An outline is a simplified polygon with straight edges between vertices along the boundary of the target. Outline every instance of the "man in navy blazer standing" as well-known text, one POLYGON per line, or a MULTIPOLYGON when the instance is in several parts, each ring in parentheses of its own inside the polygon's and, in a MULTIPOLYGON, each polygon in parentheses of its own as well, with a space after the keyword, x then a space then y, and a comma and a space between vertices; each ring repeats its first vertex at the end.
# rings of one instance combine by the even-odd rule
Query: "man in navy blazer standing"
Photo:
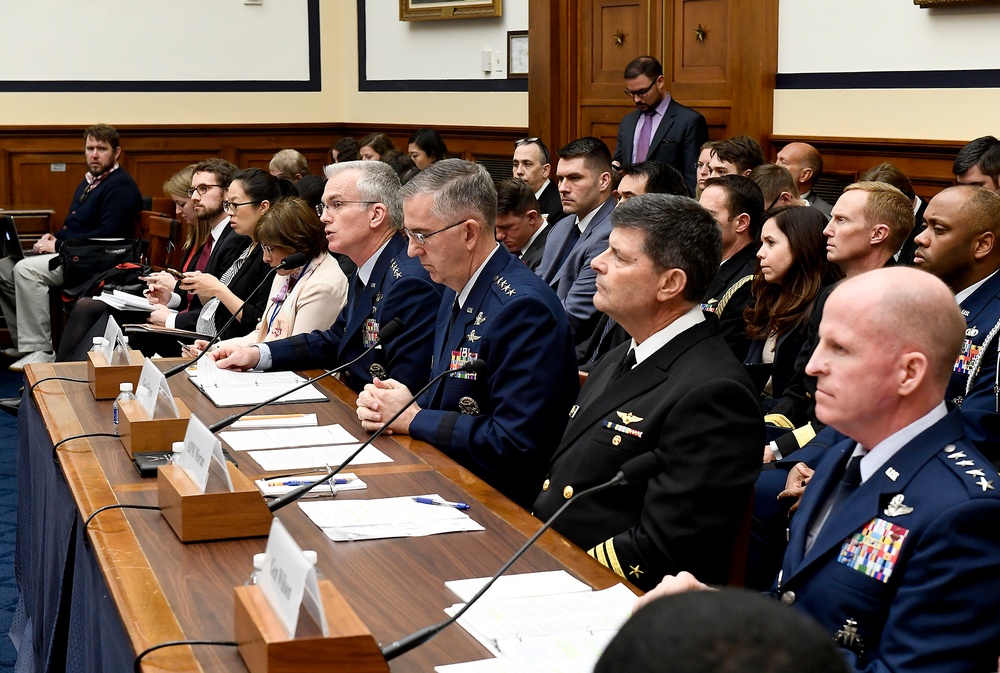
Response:
MULTIPOLYGON (((389 427, 393 432, 407 434, 434 445, 522 506, 530 503, 546 465, 564 429, 579 384, 568 321, 556 295, 529 268, 495 240, 496 194, 491 177, 481 165, 451 158, 436 163, 409 181, 402 190, 409 255, 419 260, 432 279, 446 286, 438 312, 429 372, 435 376, 450 370, 456 373, 435 383, 389 427), (456 372, 473 359, 486 361, 483 371, 456 372)), ((410 402, 412 391, 396 380, 376 380, 359 395, 357 414, 367 430, 375 430, 410 402)))
POLYGON ((709 140, 706 120, 700 113, 687 107, 672 99, 665 87, 662 66, 656 58, 647 55, 636 58, 627 65, 624 74, 627 94, 638 108, 624 117, 619 128, 613 160, 618 166, 650 160, 656 160, 672 166, 683 174, 691 194, 695 193, 697 184, 696 165, 701 146, 709 140))
MULTIPOLYGON (((773 593, 782 604, 814 617, 840 645, 852 670, 873 673, 912 671, 947 673, 994 670, 1000 645, 1000 526, 1000 476, 967 437, 959 409, 948 410, 943 399, 967 327, 950 290, 939 279, 911 268, 899 267, 873 270, 837 285, 824 307, 819 344, 807 367, 817 378, 816 411, 820 419, 846 436, 829 447, 812 475, 790 527, 790 537, 773 593)), ((666 578, 654 595, 699 587, 690 575, 666 578)))

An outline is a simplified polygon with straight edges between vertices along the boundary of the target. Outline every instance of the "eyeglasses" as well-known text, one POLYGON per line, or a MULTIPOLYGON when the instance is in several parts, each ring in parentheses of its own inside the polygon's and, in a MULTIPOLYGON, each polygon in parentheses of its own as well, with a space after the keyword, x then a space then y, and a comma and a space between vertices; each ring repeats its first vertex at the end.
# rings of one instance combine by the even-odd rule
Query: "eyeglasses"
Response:
POLYGON ((205 195, 209 189, 217 187, 219 188, 223 188, 223 185, 213 184, 202 184, 189 189, 185 192, 190 199, 196 191, 200 195, 205 195))
POLYGON ((261 203, 260 199, 256 201, 238 202, 222 201, 222 207, 225 212, 235 213, 238 207, 246 205, 257 204, 261 203))
POLYGON ((529 137, 525 138, 519 139, 515 141, 515 146, 521 146, 526 144, 539 143, 540 139, 537 137, 529 137))
POLYGON ((317 214, 322 217, 323 213, 328 209, 335 211, 339 210, 343 205, 351 203, 371 205, 380 202, 372 201, 348 200, 334 200, 329 205, 322 203, 316 204, 315 209, 317 214))
POLYGON ((640 98, 645 96, 656 84, 656 79, 651 84, 643 89, 638 90, 634 91, 627 89, 623 90, 626 96, 632 98, 638 97, 640 98))
POLYGON ((424 245, 429 238, 443 232, 466 223, 470 219, 467 218, 460 221, 433 232, 426 234, 411 231, 404 227, 403 232, 408 238, 412 238, 416 240, 419 245, 424 245))

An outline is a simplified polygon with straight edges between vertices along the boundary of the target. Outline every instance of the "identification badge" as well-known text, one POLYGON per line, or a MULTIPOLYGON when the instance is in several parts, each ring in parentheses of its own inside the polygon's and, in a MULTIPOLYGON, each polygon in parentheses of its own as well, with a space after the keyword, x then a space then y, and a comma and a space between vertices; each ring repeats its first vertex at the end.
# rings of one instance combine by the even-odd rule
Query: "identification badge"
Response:
POLYGON ((981 350, 981 346, 975 344, 969 339, 964 339, 962 350, 955 363, 953 371, 960 374, 968 374, 973 363, 981 350))
MULTIPOLYGON (((475 352, 468 348, 462 348, 462 349, 451 352, 451 357, 449 369, 453 371, 461 369, 464 364, 478 357, 478 352, 475 352)), ((453 378, 471 380, 476 380, 477 374, 474 372, 458 372, 451 377, 453 378)))
POLYGON ((881 582, 887 583, 898 560, 900 551, 909 531, 905 528, 891 523, 881 518, 875 518, 866 525, 863 530, 849 538, 843 545, 838 556, 838 562, 881 582))
POLYGON ((363 345, 366 349, 372 347, 377 341, 379 333, 379 324, 374 318, 365 319, 363 333, 363 345))

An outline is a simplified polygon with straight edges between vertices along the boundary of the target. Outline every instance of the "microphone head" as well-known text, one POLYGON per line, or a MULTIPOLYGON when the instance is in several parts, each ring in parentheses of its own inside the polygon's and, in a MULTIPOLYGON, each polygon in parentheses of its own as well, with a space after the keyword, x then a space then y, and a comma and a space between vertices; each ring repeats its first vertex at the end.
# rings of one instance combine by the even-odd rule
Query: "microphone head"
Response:
POLYGON ((650 451, 635 457, 625 462, 619 470, 619 476, 625 480, 621 483, 628 484, 636 484, 647 481, 655 475, 661 470, 660 462, 658 457, 654 452, 650 451))
POLYGON ((378 338, 380 343, 384 345, 392 341, 400 335, 404 328, 404 323, 398 316, 379 328, 378 338))
POLYGON ((305 253, 298 252, 287 256, 277 265, 276 270, 281 270, 296 269, 302 267, 307 261, 305 253))
POLYGON ((461 371, 468 373, 480 373, 484 371, 486 367, 486 363, 485 360, 478 358, 474 358, 464 363, 461 368, 461 371))

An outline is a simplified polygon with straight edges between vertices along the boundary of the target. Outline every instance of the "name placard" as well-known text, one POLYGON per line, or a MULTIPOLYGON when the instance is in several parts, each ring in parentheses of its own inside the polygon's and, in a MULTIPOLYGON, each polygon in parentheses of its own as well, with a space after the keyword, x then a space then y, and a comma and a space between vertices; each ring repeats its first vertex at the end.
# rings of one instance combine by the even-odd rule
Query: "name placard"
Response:
POLYGON ((157 410, 159 409, 161 418, 179 418, 179 413, 165 376, 152 362, 148 357, 144 362, 137 388, 135 394, 138 403, 149 419, 155 419, 157 410))
POLYGON ((199 489, 201 493, 205 494, 211 470, 217 473, 227 486, 229 492, 234 492, 234 487, 226 463, 221 442, 196 415, 191 415, 188 424, 183 443, 183 449, 176 459, 178 464, 199 489))
POLYGON ((306 558, 301 549, 279 520, 275 518, 272 523, 265 554, 265 560, 259 583, 261 590, 285 629, 289 638, 294 638, 298 627, 299 608, 303 605, 319 626, 325 638, 330 635, 321 602, 315 567, 306 558))

